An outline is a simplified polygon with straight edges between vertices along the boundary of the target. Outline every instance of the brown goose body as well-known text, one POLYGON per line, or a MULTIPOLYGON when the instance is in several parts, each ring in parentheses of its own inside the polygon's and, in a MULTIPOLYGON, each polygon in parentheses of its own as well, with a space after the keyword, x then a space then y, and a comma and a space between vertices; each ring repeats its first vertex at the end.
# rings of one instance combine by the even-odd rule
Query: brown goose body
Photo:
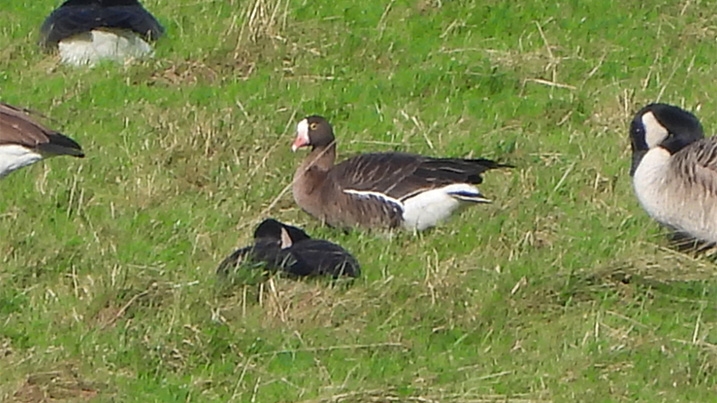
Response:
POLYGON ((372 153, 359 155, 335 165, 336 147, 332 128, 326 120, 318 116, 311 116, 299 123, 293 149, 311 145, 312 150, 296 171, 292 188, 295 201, 306 212, 331 226, 340 227, 399 228, 422 230, 433 226, 450 216, 456 209, 467 204, 489 202, 474 185, 482 183, 482 174, 487 170, 510 166, 486 159, 436 158, 406 153, 372 153))
POLYGON ((57 155, 67 155, 82 158, 84 154, 80 145, 70 138, 56 131, 50 129, 37 122, 21 110, 10 105, 0 102, 0 179, 11 172, 36 162, 44 158, 57 155))

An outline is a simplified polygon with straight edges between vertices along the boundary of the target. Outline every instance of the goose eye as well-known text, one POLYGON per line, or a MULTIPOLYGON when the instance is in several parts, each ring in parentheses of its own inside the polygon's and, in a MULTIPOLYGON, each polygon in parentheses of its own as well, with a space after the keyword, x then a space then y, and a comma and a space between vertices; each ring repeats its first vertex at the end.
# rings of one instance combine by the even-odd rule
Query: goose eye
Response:
POLYGON ((309 127, 310 130, 316 130, 318 126, 318 124, 316 123, 311 123, 309 127))

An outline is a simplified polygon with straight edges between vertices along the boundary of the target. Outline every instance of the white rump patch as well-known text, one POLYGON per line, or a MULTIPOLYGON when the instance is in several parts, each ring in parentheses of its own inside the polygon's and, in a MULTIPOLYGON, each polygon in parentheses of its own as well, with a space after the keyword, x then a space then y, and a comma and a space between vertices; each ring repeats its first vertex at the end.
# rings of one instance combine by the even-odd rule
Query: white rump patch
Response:
POLYGON ((18 145, 2 145, 0 148, 0 178, 1 178, 16 170, 39 161, 43 158, 40 153, 28 148, 18 145))
POLYGON ((102 60, 110 60, 122 63, 129 59, 149 57, 153 56, 152 46, 135 33, 127 30, 111 29, 98 29, 69 37, 61 41, 58 45, 61 61, 67 64, 78 66, 88 65, 92 66, 102 60))
POLYGON ((440 222, 446 219, 457 209, 468 202, 489 202, 489 200, 483 198, 477 188, 469 184, 462 183, 458 184, 454 184, 420 193, 404 201, 404 227, 413 230, 423 230, 436 225, 440 222))
POLYGON ((667 137, 669 133, 667 129, 658 122, 653 113, 651 111, 644 114, 641 119, 645 130, 645 141, 649 149, 659 146, 667 137))

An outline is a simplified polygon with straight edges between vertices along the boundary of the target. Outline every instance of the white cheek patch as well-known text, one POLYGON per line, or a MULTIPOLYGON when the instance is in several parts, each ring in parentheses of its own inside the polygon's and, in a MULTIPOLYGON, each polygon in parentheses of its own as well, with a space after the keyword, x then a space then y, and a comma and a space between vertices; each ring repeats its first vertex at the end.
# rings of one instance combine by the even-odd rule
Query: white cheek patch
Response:
POLYGON ((285 249, 291 247, 293 243, 293 242, 288 232, 285 228, 282 227, 281 232, 281 249, 285 249))
POLYGON ((669 133, 667 129, 659 123, 652 112, 647 112, 642 117, 642 123, 645 129, 645 141, 649 149, 652 149, 658 146, 668 137, 669 133))

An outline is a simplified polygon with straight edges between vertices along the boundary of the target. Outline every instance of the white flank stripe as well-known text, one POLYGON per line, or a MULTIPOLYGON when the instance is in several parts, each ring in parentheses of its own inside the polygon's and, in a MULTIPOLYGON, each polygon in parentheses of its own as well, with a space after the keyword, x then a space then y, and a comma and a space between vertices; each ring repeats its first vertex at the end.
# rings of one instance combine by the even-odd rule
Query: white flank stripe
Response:
POLYGON ((34 163, 42 159, 42 155, 36 151, 17 145, 4 145, 0 147, 0 179, 13 171, 34 163))
POLYGON ((61 61, 67 64, 78 66, 87 65, 92 66, 102 60, 110 60, 122 63, 131 58, 151 57, 153 53, 152 47, 138 35, 133 32, 125 30, 106 30, 102 29, 79 34, 63 40, 58 45, 61 61))
POLYGON ((356 195, 362 197, 372 197, 377 198, 387 203, 395 204, 402 209, 404 208, 403 203, 399 200, 391 197, 382 193, 373 191, 361 191, 350 189, 344 189, 344 193, 356 195))

